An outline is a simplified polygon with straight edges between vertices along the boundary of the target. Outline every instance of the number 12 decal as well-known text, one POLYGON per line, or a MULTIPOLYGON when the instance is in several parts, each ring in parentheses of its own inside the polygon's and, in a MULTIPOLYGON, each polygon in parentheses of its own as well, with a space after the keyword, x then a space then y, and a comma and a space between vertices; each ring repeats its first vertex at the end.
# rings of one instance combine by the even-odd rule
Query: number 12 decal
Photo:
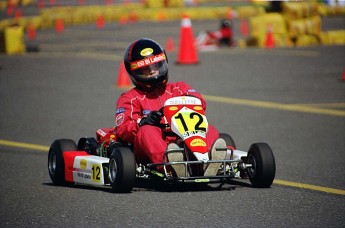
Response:
POLYGON ((95 164, 93 164, 92 167, 92 181, 95 182, 100 182, 101 176, 101 167, 99 165, 95 164))
POLYGON ((187 117, 187 122, 191 122, 191 120, 193 120, 195 116, 198 118, 198 122, 194 125, 194 127, 192 126, 193 129, 188 129, 185 119, 182 114, 183 113, 179 113, 176 117, 175 115, 175 119, 179 119, 180 120, 183 127, 184 131, 202 131, 206 132, 206 127, 202 127, 200 126, 204 123, 204 119, 203 116, 199 113, 195 112, 191 112, 189 115, 189 120, 187 117))

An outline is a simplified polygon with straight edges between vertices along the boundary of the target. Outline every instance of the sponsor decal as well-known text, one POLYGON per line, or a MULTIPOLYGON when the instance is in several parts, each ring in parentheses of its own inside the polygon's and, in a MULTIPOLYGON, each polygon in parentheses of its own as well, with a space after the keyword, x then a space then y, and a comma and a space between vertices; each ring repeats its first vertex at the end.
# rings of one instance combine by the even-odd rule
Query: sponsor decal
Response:
POLYGON ((210 179, 197 179, 193 181, 196 181, 194 182, 201 183, 205 183, 210 182, 210 179))
POLYGON ((185 104, 186 105, 193 105, 197 106, 198 105, 202 105, 201 100, 198 98, 190 96, 186 96, 182 97, 175 97, 171 98, 166 101, 165 100, 164 106, 179 105, 185 104))
POLYGON ((79 177, 87 179, 91 179, 91 175, 87 173, 84 173, 78 172, 77 175, 79 177))
POLYGON ((153 49, 151 48, 147 48, 143 49, 140 53, 141 56, 147 56, 153 53, 153 49))
POLYGON ((205 140, 204 142, 202 139, 194 139, 190 142, 190 146, 194 147, 201 146, 206 146, 205 140))
POLYGON ((205 138, 206 136, 206 132, 202 131, 187 131, 182 134, 182 138, 187 138, 193 136, 199 136, 205 138))
POLYGON ((149 65, 160 62, 166 59, 166 57, 164 53, 159 54, 154 56, 151 56, 141 60, 133 62, 130 63, 131 69, 132 70, 136 70, 149 65))
POLYGON ((80 165, 81 169, 86 169, 87 165, 87 161, 85 159, 81 159, 80 161, 80 165))
POLYGON ((193 109, 199 111, 199 110, 203 110, 204 109, 200 106, 194 106, 193 109))
POLYGON ((196 90, 194 89, 190 89, 186 92, 196 92, 196 90))
POLYGON ((97 132, 97 133, 103 137, 107 136, 106 135, 106 131, 105 133, 102 129, 98 129, 97 132))
POLYGON ((124 114, 122 113, 116 116, 116 126, 118 126, 122 124, 124 120, 124 114))
POLYGON ((174 106, 172 106, 168 108, 170 109, 168 110, 173 111, 178 110, 178 107, 174 106))
POLYGON ((169 105, 173 105, 188 104, 186 105, 191 104, 197 104, 197 100, 191 99, 182 99, 180 100, 171 100, 169 101, 169 105))
POLYGON ((116 110, 116 114, 119 114, 125 112, 125 108, 119 108, 116 110))
POLYGON ((148 110, 143 110, 142 113, 143 115, 147 115, 152 111, 148 110))

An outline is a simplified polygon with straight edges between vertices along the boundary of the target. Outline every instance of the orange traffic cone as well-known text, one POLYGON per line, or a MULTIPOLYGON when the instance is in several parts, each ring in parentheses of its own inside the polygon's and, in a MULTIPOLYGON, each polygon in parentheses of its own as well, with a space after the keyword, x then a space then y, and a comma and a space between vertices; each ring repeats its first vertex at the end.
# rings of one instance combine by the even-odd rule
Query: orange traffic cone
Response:
POLYGON ((123 16, 120 16, 119 20, 119 24, 122 25, 126 25, 128 22, 127 17, 125 15, 121 15, 123 16))
POLYGON ((96 21, 96 25, 97 29, 103 29, 105 25, 105 20, 103 16, 101 15, 97 17, 96 21))
POLYGON ((131 82, 127 72, 125 68, 124 62, 122 61, 120 65, 119 71, 118 72, 118 76, 116 85, 119 87, 127 87, 131 86, 131 82))
POLYGON ((16 11, 15 9, 15 18, 16 20, 20 20, 21 16, 22 18, 22 13, 21 9, 17 9, 16 11))
POLYGON ((57 19, 55 23, 55 29, 57 33, 62 33, 64 30, 64 23, 63 19, 59 18, 61 19, 57 19))
POLYGON ((243 18, 240 22, 240 29, 241 35, 246 37, 247 36, 249 35, 249 30, 247 21, 244 19, 243 18))
POLYGON ((132 11, 134 12, 130 12, 129 17, 129 22, 134 23, 136 23, 138 21, 138 17, 136 13, 137 12, 132 11))
POLYGON ((157 21, 162 22, 166 20, 166 16, 164 12, 163 11, 159 11, 161 12, 158 12, 157 17, 157 21))
POLYGON ((172 37, 169 37, 167 40, 166 44, 166 48, 165 48, 167 52, 173 51, 174 49, 174 41, 172 37))
POLYGON ((27 28, 27 34, 28 40, 35 40, 36 36, 36 29, 34 25, 33 24, 29 24, 27 28))
POLYGON ((266 42, 265 44, 266 48, 270 49, 273 48, 274 48, 274 43, 273 32, 272 25, 268 25, 267 33, 266 38, 266 42))
POLYGON ((12 15, 14 11, 15 7, 13 4, 9 4, 7 8, 6 13, 8 17, 12 15))
POLYGON ((178 56, 177 63, 180 64, 194 64, 198 63, 198 58, 196 49, 194 45, 194 41, 191 22, 189 17, 186 14, 182 19, 181 25, 180 36, 180 42, 178 56))
POLYGON ((37 4, 38 8, 40 9, 44 8, 44 0, 39 0, 37 4))

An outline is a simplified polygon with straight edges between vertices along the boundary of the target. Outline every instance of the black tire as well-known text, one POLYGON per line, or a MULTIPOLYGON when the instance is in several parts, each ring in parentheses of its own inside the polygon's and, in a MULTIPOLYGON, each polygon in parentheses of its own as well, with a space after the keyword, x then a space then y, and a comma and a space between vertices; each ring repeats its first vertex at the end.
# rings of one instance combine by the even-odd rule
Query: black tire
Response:
POLYGON ((247 169, 248 176, 253 187, 258 188, 269 188, 272 184, 275 177, 276 170, 275 159, 272 151, 268 144, 264 143, 255 143, 251 145, 251 146, 248 152, 247 159, 247 164, 253 165, 247 169))
POLYGON ((67 182, 65 180, 65 167, 63 153, 66 151, 73 151, 77 150, 77 148, 76 144, 73 140, 67 139, 58 139, 60 140, 55 140, 51 146, 50 147, 48 155, 48 171, 51 179, 54 184, 60 186, 65 186, 71 184, 67 182))
POLYGON ((221 138, 225 140, 227 146, 233 146, 236 150, 236 146, 235 143, 233 139, 229 134, 225 133, 219 133, 219 138, 221 138))
POLYGON ((109 160, 109 179, 113 192, 123 193, 127 193, 131 192, 135 183, 136 175, 136 165, 135 158, 132 151, 126 147, 118 147, 114 148, 109 160))

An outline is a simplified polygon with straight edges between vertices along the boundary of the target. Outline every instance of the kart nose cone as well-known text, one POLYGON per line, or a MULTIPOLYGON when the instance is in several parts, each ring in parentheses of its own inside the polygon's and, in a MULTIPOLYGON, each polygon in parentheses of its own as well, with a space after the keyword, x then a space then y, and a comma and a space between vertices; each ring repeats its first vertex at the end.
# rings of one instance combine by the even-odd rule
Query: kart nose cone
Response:
POLYGON ((196 157, 198 161, 205 161, 205 162, 209 160, 209 156, 208 153, 205 153, 193 152, 194 156, 196 157))

